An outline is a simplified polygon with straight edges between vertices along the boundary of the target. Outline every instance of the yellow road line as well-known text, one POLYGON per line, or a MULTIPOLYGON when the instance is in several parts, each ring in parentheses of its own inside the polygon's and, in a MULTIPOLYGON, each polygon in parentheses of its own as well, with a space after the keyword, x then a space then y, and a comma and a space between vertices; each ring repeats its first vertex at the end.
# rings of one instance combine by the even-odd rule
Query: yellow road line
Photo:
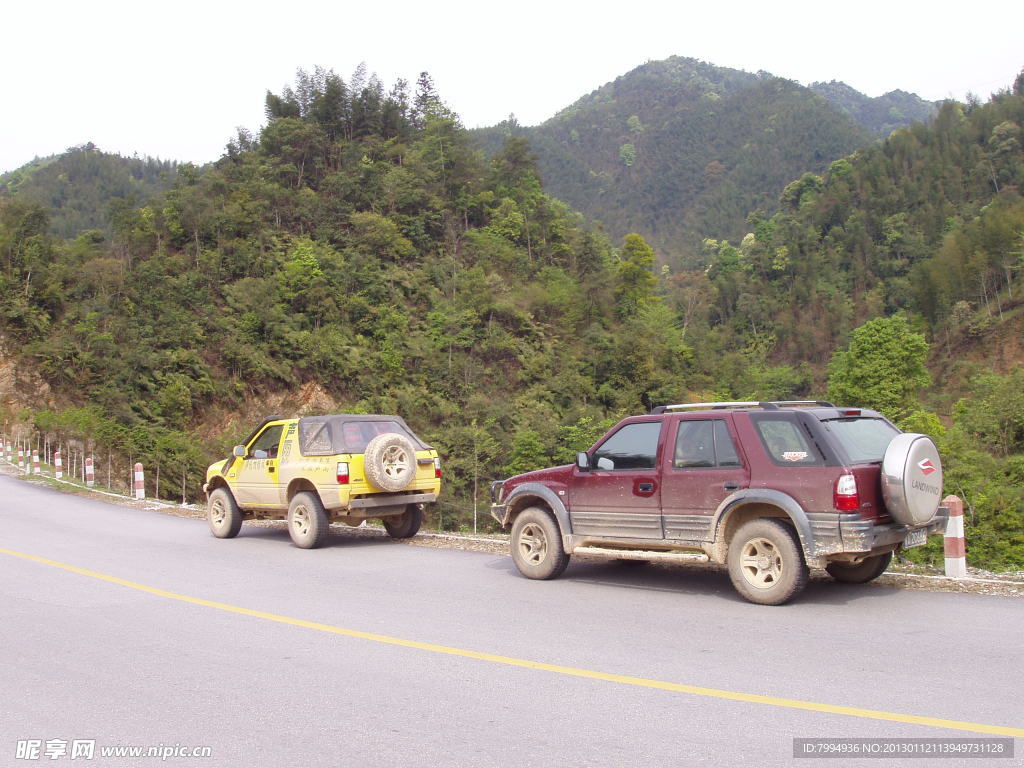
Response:
POLYGON ((0 548, 1 553, 165 598, 283 624, 385 644, 581 678, 721 699, 868 719, 897 722, 946 729, 1024 738, 1024 728, 985 724, 790 699, 702 687, 563 666, 383 635, 298 619, 180 594, 37 556, 0 548))

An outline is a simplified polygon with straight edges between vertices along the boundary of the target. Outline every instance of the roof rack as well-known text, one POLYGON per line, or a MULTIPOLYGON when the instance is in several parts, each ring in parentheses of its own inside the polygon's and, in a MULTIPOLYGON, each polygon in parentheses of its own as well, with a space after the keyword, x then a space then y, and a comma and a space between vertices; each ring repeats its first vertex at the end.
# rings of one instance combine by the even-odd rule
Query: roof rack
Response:
POLYGON ((740 401, 680 404, 658 406, 652 409, 651 414, 661 414, 669 411, 690 410, 716 410, 738 408, 762 408, 766 410, 776 410, 780 407, 814 406, 819 407, 835 407, 832 402, 817 400, 804 400, 800 401, 740 401))

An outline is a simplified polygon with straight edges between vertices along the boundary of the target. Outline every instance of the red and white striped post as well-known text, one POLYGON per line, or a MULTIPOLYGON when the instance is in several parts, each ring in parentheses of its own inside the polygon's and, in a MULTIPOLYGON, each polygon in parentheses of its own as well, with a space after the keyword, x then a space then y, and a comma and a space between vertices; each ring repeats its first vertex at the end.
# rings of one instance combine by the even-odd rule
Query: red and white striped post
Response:
POLYGON ((93 487, 95 479, 94 472, 94 464, 92 456, 85 459, 85 479, 87 487, 93 487))
POLYGON ((33 451, 32 460, 32 468, 33 474, 40 474, 41 470, 40 459, 38 451, 33 451))
POLYGON ((963 501, 957 497, 952 495, 944 498, 942 504, 950 510, 944 539, 945 573, 947 577, 961 578, 966 577, 966 544, 963 517, 963 501))
POLYGON ((61 453, 59 450, 54 453, 54 462, 55 478, 60 480, 63 476, 63 467, 61 453))
POLYGON ((18 456, 18 467, 23 470, 25 467, 24 447, 19 447, 18 456))
POLYGON ((134 491, 136 499, 145 499, 144 475, 143 464, 137 462, 134 466, 134 491))

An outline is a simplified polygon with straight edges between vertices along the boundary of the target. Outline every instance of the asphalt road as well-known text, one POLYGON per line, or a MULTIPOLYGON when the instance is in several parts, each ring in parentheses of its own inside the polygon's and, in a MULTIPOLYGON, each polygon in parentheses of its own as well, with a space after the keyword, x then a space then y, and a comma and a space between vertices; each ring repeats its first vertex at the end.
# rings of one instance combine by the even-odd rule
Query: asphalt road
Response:
MULTIPOLYGON (((519 577, 508 557, 460 550, 413 547, 337 531, 320 551, 292 547, 286 531, 245 525, 236 540, 214 540, 204 522, 85 500, 0 475, 0 726, 0 767, 35 764, 17 756, 19 740, 94 740, 94 760, 38 759, 48 765, 315 766, 483 766, 884 765, 893 760, 837 758, 794 760, 794 738, 995 738, 966 728, 916 724, 908 715, 1024 730, 1024 614, 1019 600, 995 596, 891 590, 813 581, 796 603, 781 607, 759 607, 740 600, 723 574, 575 561, 560 580, 538 583, 519 577), (100 746, 209 746, 211 757, 100 758, 100 746), (827 711, 835 705, 892 714, 895 719, 827 711), (614 675, 666 683, 661 689, 614 675)), ((904 761, 908 766, 974 764, 978 762, 938 756, 904 761)), ((982 764, 1024 764, 1024 739, 1017 738, 1015 759, 982 764)))

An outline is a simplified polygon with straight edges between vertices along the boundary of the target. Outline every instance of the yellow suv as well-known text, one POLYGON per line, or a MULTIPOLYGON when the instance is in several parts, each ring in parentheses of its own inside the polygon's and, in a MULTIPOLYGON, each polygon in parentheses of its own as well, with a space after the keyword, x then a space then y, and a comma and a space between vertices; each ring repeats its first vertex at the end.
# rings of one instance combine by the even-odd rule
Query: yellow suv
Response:
POLYGON ((332 520, 358 527, 365 519, 380 518, 388 534, 396 539, 414 536, 421 526, 424 504, 435 502, 440 494, 441 469, 437 451, 420 440, 399 416, 338 414, 288 419, 273 417, 260 424, 242 444, 234 446, 231 457, 209 466, 203 489, 207 497, 208 520, 213 536, 230 539, 239 533, 243 519, 287 519, 292 542, 305 549, 320 546, 332 520))

